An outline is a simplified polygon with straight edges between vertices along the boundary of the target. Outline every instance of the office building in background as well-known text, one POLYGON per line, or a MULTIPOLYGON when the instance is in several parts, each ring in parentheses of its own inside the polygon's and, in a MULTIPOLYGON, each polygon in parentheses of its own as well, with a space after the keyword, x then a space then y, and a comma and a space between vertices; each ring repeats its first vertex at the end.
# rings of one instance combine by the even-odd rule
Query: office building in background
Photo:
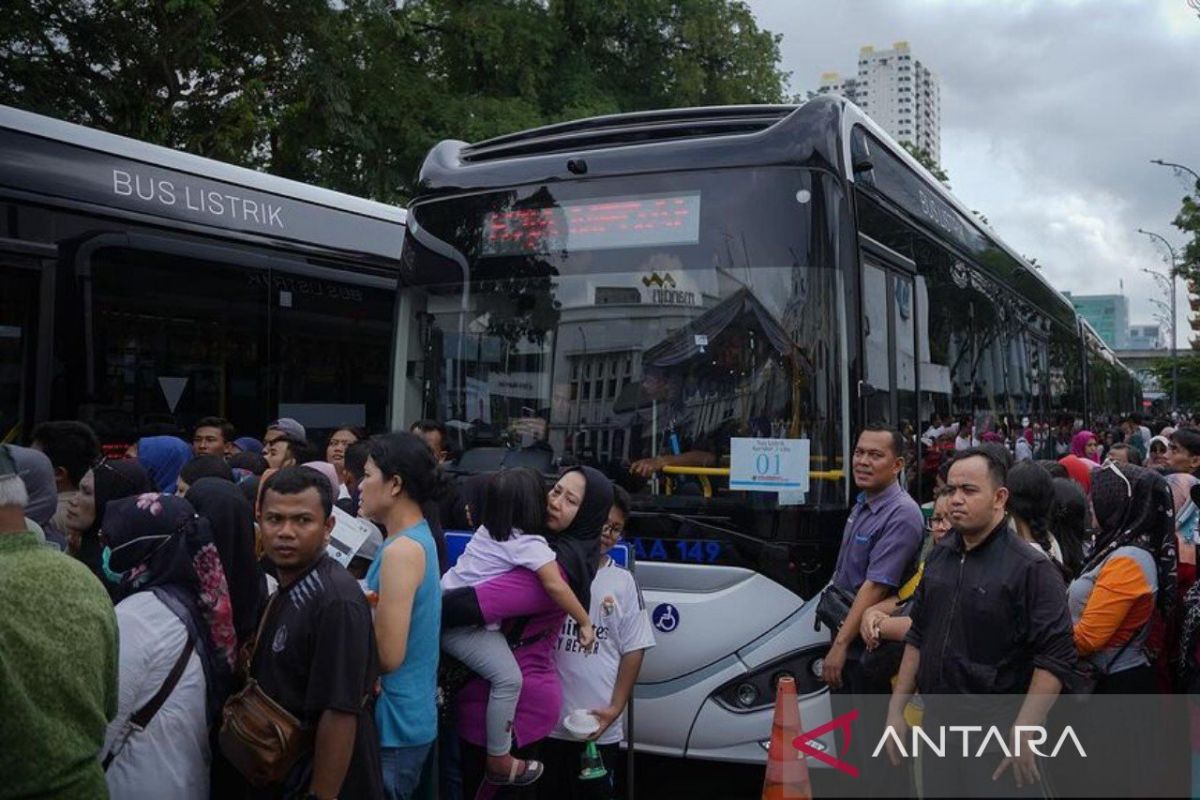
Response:
POLYGON ((1066 292, 1065 294, 1076 308, 1077 312, 1087 320, 1110 348, 1117 350, 1125 350, 1130 348, 1129 340, 1130 334, 1128 298, 1120 294, 1098 295, 1076 295, 1066 292))

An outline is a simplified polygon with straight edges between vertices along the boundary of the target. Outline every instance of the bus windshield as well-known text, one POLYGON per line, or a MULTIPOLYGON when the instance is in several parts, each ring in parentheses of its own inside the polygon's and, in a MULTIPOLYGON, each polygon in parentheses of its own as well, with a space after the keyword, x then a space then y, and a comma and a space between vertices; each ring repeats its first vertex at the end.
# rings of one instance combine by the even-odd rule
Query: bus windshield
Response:
POLYGON ((402 268, 404 305, 410 311, 404 415, 436 418, 448 426, 461 472, 482 471, 517 462, 550 471, 573 462, 595 465, 634 494, 637 506, 744 530, 751 522, 737 515, 813 504, 844 505, 843 440, 845 381, 843 290, 830 239, 833 180, 817 172, 782 167, 707 171, 554 183, 419 202, 411 208, 402 268), (733 439, 807 439, 810 480, 808 491, 734 491, 729 482, 733 439))

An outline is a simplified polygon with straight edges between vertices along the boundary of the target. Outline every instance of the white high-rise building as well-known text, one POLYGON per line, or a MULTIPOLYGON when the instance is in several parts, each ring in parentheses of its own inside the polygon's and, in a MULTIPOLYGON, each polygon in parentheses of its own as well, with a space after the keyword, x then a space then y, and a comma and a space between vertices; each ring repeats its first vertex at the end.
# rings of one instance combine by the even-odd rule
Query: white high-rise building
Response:
POLYGON ((894 138, 899 141, 908 141, 927 151, 940 163, 940 86, 937 78, 927 67, 913 57, 908 42, 895 42, 891 50, 876 51, 871 45, 860 48, 857 76, 844 78, 837 72, 823 73, 817 94, 839 93, 858 105, 894 138))

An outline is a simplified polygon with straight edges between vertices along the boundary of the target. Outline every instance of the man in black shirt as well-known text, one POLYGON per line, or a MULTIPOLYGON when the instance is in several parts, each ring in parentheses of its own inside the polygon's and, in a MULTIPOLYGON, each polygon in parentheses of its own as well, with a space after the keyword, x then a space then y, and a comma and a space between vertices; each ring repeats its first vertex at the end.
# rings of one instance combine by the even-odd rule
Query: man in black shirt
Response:
POLYGON ((382 774, 372 701, 377 672, 377 654, 370 607, 360 586, 347 571, 324 553, 334 526, 331 488, 325 476, 307 467, 288 467, 270 477, 263 488, 261 532, 266 554, 276 567, 280 587, 269 608, 249 672, 265 693, 315 731, 313 751, 294 767, 282 787, 272 787, 266 796, 292 798, 382 798, 382 774))
MULTIPOLYGON (((1048 557, 1009 528, 1006 515, 1006 465, 987 449, 968 449, 950 467, 947 484, 953 533, 929 554, 914 600, 911 627, 889 709, 888 724, 904 743, 910 739, 903 712, 915 689, 924 697, 926 710, 922 727, 933 731, 938 724, 992 725, 1042 726, 1064 683, 1073 677, 1076 655, 1063 578, 1048 557)), ((1011 769, 1019 795, 1042 796, 1035 755, 1027 743, 1033 731, 1023 731, 1021 744, 1010 740, 1011 757, 962 759, 922 759, 924 784, 930 796, 974 796, 1001 788, 992 781, 1011 769)), ((898 761, 893 741, 886 742, 893 762, 898 761)), ((1002 789, 1012 795, 1012 783, 1002 789)))

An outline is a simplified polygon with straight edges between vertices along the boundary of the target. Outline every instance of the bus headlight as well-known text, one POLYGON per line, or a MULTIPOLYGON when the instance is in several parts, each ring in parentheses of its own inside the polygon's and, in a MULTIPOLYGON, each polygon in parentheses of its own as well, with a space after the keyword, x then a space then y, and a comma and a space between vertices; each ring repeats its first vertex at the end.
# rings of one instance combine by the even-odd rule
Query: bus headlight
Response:
POLYGON ((724 707, 735 712, 744 713, 774 706, 777 681, 783 677, 790 677, 795 680, 799 697, 825 689, 822 677, 823 658, 828 646, 816 648, 798 651, 762 666, 725 684, 712 694, 713 698, 724 707))
POLYGON ((759 689, 752 683, 748 682, 744 682, 737 685, 735 694, 737 702, 742 708, 751 708, 755 706, 759 697, 759 689))

